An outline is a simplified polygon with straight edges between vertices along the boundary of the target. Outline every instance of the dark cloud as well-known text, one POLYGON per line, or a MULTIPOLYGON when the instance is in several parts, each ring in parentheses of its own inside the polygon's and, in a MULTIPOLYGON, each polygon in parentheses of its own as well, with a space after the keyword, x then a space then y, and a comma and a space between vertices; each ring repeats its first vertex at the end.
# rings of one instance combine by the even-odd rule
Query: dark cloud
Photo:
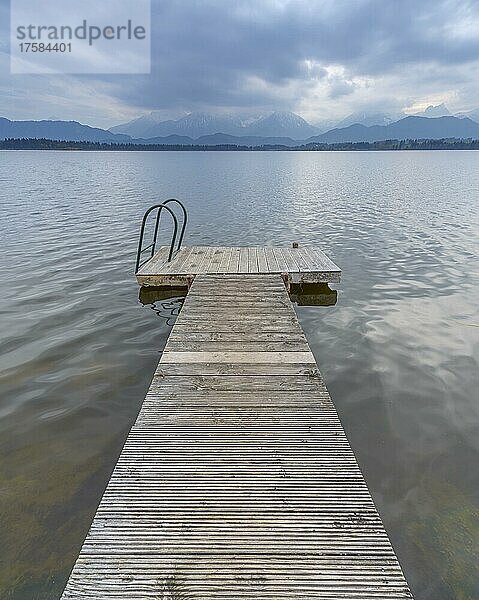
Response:
MULTIPOLYGON (((479 59, 479 37, 461 36, 461 30, 472 18, 479 19, 479 3, 420 0, 320 1, 259 2, 255 0, 164 1, 154 3, 153 14, 154 32, 152 77, 136 78, 135 85, 123 85, 119 91, 126 102, 145 107, 163 107, 201 105, 228 106, 255 105, 272 102, 266 90, 248 88, 247 83, 253 77, 280 88, 293 81, 304 82, 319 75, 305 72, 304 61, 309 60, 321 65, 339 64, 345 67, 351 76, 379 76, 399 67, 422 63, 441 65, 461 64, 479 59)), ((352 91, 351 83, 336 81, 330 95, 335 97, 352 91)), ((281 102, 281 89, 277 98, 281 102)))
MULTIPOLYGON (((458 0, 153 0, 152 22, 153 32, 151 76, 107 76, 78 78, 92 86, 98 84, 118 103, 141 110, 154 109, 171 109, 184 110, 226 108, 277 108, 294 109, 306 103, 308 98, 352 101, 361 89, 374 88, 376 81, 393 77, 401 88, 402 98, 413 98, 418 89, 417 73, 422 69, 429 75, 436 73, 427 89, 422 83, 421 95, 438 94, 439 81, 448 81, 449 73, 454 73, 454 89, 470 94, 476 78, 476 63, 479 59, 479 2, 458 0)), ((386 102, 387 91, 377 89, 386 102)), ((398 95, 397 91, 391 90, 390 96, 398 95)))

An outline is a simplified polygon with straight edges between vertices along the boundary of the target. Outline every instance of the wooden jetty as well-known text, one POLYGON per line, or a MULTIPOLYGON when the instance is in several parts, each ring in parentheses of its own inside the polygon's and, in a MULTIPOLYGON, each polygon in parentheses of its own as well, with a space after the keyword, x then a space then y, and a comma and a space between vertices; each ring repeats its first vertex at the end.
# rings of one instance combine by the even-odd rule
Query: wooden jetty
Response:
POLYGON ((63 600, 167 600, 318 600, 379 600, 413 598, 289 299, 285 281, 339 281, 340 270, 319 250, 208 248, 183 248, 169 264, 163 248, 136 274, 140 283, 168 285, 192 284, 172 331, 137 420, 132 428, 62 596, 63 600))

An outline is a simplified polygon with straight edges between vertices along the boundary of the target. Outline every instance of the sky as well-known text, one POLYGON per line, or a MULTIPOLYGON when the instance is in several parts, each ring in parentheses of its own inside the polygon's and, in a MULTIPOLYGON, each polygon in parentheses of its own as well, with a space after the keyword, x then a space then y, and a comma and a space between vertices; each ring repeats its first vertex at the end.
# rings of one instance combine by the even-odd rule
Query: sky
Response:
POLYGON ((164 118, 174 118, 193 111, 247 115, 262 114, 276 110, 296 112, 313 123, 342 118, 353 112, 415 113, 443 101, 453 113, 479 108, 479 1, 457 0, 152 0, 152 41, 151 74, 133 75, 11 75, 9 63, 9 1, 0 0, 0 116, 15 119, 61 118, 106 128, 155 110, 164 118))

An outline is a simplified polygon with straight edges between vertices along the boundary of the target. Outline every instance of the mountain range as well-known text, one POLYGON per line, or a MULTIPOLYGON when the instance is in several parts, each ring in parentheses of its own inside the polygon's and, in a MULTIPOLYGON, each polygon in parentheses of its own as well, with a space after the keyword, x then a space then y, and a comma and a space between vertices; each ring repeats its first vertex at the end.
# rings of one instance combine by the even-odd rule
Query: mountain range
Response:
POLYGON ((109 131, 103 129, 81 124, 75 121, 48 120, 36 121, 32 120, 26 121, 12 121, 8 119, 0 117, 0 139, 11 138, 43 138, 57 140, 80 141, 105 142, 122 142, 131 141, 131 137, 126 135, 118 134, 114 134, 109 131))
POLYGON ((291 112, 276 112, 256 118, 243 120, 233 115, 213 115, 206 113, 191 113, 177 120, 160 121, 155 111, 125 124, 112 127, 109 132, 131 135, 131 137, 148 139, 173 135, 187 136, 193 139, 206 135, 220 133, 237 136, 284 137, 289 137, 296 140, 302 140, 319 133, 318 128, 308 123, 305 119, 291 112))
MULTIPOLYGON (((363 125, 367 127, 378 125, 385 126, 408 117, 403 113, 388 114, 380 112, 368 112, 364 111, 352 113, 339 121, 327 121, 319 122, 313 125, 294 113, 277 111, 267 115, 245 119, 232 115, 223 114, 215 115, 199 112, 186 115, 176 120, 163 120, 158 112, 153 111, 149 115, 144 115, 127 123, 110 128, 110 132, 117 134, 125 134, 135 138, 144 138, 142 139, 165 137, 172 135, 186 136, 196 140, 205 135, 220 133, 236 136, 287 137, 296 140, 304 140, 310 137, 324 133, 333 129, 341 129, 357 124, 363 125)), ((470 118, 479 122, 479 109, 474 110, 467 113, 452 114, 444 103, 435 106, 431 105, 424 110, 411 116, 434 118, 446 116, 456 116, 460 118, 470 118)))
POLYGON ((157 113, 152 113, 108 130, 92 127, 73 121, 50 120, 34 121, 14 121, 0 117, 0 139, 11 138, 44 138, 53 140, 121 143, 135 143, 181 145, 212 145, 227 144, 249 146, 272 145, 296 146, 314 143, 370 142, 394 139, 479 138, 479 109, 452 115, 445 105, 429 106, 423 113, 411 116, 398 115, 394 116, 378 113, 355 113, 347 117, 325 131, 321 127, 312 125, 295 113, 275 112, 264 116, 244 119, 231 115, 213 115, 206 113, 192 113, 176 120, 161 120, 157 113))
POLYGON ((479 134, 479 124, 467 117, 459 118, 452 116, 431 117, 409 116, 387 125, 379 125, 365 126, 361 124, 354 124, 344 128, 335 128, 323 134, 309 138, 309 142, 327 143, 350 142, 359 142, 364 141, 371 142, 392 139, 428 139, 451 138, 477 138, 479 134))

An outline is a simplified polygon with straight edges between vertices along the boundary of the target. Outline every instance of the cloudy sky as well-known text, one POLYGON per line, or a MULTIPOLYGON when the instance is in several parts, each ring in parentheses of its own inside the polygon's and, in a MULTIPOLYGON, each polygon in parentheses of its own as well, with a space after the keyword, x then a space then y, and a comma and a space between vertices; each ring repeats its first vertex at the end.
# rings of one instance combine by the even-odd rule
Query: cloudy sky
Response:
POLYGON ((479 0, 152 0, 152 70, 150 75, 11 75, 9 64, 9 2, 0 0, 0 115, 15 119, 50 118, 72 119, 99 126, 110 126, 154 110, 169 118, 195 111, 259 114, 274 110, 291 110, 313 122, 341 118, 354 111, 417 112, 430 104, 445 102, 453 112, 479 107, 479 0))

